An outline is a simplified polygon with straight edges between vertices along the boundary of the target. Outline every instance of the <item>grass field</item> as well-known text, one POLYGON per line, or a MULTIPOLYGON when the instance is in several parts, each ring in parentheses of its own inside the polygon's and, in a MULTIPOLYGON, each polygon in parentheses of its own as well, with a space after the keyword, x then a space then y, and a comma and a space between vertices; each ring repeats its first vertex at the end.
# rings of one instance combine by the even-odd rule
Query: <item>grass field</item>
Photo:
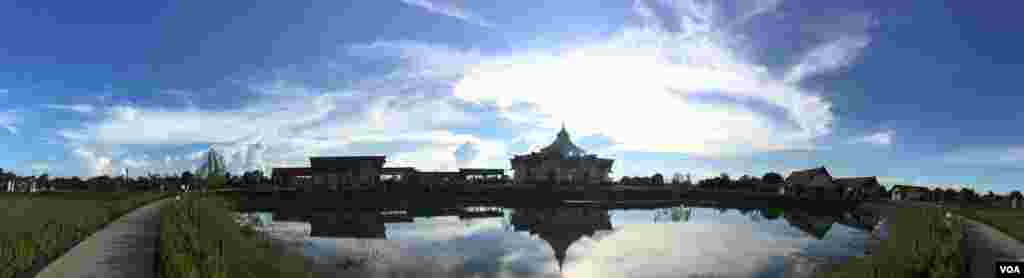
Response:
POLYGON ((961 237, 960 224, 954 219, 948 219, 944 216, 948 210, 936 208, 919 208, 903 207, 901 208, 892 208, 891 218, 887 220, 889 238, 883 241, 878 251, 874 255, 857 258, 819 274, 818 277, 856 277, 860 278, 887 277, 928 277, 932 278, 947 277, 960 277, 960 252, 958 243, 961 237))
POLYGON ((993 227, 1020 241, 1024 241, 1024 209, 996 208, 965 208, 956 210, 958 214, 980 222, 984 223, 993 227))
POLYGON ((288 253, 283 246, 278 245, 246 226, 240 225, 232 214, 232 204, 222 198, 192 194, 170 204, 161 211, 161 224, 158 268, 162 278, 225 277, 312 277, 310 262, 299 255, 288 253))
POLYGON ((161 193, 120 193, 76 192, 74 193, 0 193, 0 246, 0 278, 8 278, 30 270, 33 265, 42 264, 53 260, 75 244, 118 217, 142 205, 165 196, 161 193))

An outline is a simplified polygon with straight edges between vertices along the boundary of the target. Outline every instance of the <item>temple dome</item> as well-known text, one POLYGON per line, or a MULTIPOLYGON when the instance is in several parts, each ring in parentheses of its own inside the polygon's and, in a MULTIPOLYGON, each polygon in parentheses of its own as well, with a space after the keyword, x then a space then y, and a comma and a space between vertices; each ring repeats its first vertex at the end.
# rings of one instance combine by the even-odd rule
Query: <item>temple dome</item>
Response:
POLYGON ((561 130, 558 133, 554 142, 548 146, 541 149, 540 152, 545 154, 556 155, 564 158, 569 157, 576 157, 585 155, 585 151, 581 148, 577 146, 572 142, 568 133, 563 123, 561 130))

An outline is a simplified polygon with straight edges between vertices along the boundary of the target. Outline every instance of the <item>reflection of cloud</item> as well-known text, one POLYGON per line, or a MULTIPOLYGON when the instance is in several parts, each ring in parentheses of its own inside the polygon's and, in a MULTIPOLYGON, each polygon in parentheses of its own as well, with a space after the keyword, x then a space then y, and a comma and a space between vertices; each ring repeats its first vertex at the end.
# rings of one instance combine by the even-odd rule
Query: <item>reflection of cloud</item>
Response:
POLYGON ((429 225, 415 225, 408 223, 388 223, 389 240, 338 238, 314 238, 310 240, 313 246, 306 251, 325 260, 347 257, 371 257, 372 264, 366 272, 358 277, 455 277, 531 277, 553 273, 555 269, 544 242, 525 233, 516 233, 493 229, 494 225, 492 220, 465 223, 449 217, 443 217, 422 222, 429 225))
POLYGON ((757 232, 754 226, 749 224, 691 224, 662 224, 630 225, 622 227, 598 240, 581 240, 570 251, 575 259, 568 262, 564 271, 566 277, 684 277, 688 275, 712 274, 730 277, 744 277, 763 270, 772 258, 798 251, 803 240, 779 238, 767 239, 757 232))

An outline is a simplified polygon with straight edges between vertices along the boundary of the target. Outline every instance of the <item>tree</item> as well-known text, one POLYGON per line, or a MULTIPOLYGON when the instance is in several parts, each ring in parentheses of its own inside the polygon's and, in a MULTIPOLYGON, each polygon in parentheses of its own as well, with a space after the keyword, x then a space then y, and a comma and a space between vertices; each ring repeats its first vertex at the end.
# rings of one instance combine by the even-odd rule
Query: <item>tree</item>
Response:
POLYGON ((783 178, 780 174, 773 172, 767 172, 762 178, 762 182, 766 183, 767 184, 776 184, 781 183, 785 180, 783 178))
POLYGON ((664 183, 664 179, 663 175, 659 173, 655 173, 651 178, 651 184, 649 185, 663 185, 664 183))
POLYGON ((43 189, 49 189, 50 185, 49 175, 45 173, 37 177, 36 183, 37 181, 37 187, 43 189))
POLYGON ((718 178, 718 188, 728 188, 732 187, 732 181, 730 177, 727 173, 721 173, 719 177, 718 178))
POLYGON ((223 156, 213 148, 210 148, 205 157, 205 161, 197 171, 198 176, 205 179, 207 188, 210 189, 217 189, 225 185, 227 172, 223 156))
POLYGON ((961 188, 961 200, 966 201, 973 201, 977 199, 977 196, 973 189, 968 188, 964 187, 965 188, 961 188))
POLYGON ((671 183, 675 185, 677 185, 682 184, 685 180, 685 176, 682 174, 678 172, 677 172, 675 173, 674 173, 671 179, 671 183))
POLYGON ((1011 192, 1010 191, 1009 197, 1015 199, 1024 199, 1024 195, 1022 195, 1021 191, 1015 190, 1011 192))
POLYGON ((181 177, 180 182, 184 185, 185 185, 187 189, 191 189, 192 185, 194 182, 194 176, 190 171, 186 171, 181 174, 181 177))

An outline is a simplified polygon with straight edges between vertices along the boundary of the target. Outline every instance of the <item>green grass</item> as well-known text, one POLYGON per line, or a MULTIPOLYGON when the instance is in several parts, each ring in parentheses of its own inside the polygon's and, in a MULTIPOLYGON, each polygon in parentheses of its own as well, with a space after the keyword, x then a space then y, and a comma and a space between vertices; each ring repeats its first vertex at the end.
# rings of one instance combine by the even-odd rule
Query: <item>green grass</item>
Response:
POLYGON ((891 219, 887 220, 889 238, 883 241, 874 255, 857 258, 819 274, 818 277, 863 277, 867 278, 878 277, 958 277, 960 273, 960 258, 959 241, 961 237, 960 226, 957 220, 944 218, 947 210, 936 208, 894 208, 891 219))
POLYGON ((965 208, 956 210, 956 213, 968 218, 987 224, 999 230, 1020 241, 1024 241, 1024 209, 996 208, 965 208))
POLYGON ((161 212, 161 225, 159 249, 159 271, 162 278, 225 277, 313 277, 308 261, 299 255, 285 252, 284 247, 277 245, 250 228, 239 224, 232 214, 232 205, 223 198, 196 194, 191 194, 165 207, 161 212))
POLYGON ((0 278, 8 278, 26 272, 35 264, 49 262, 77 243, 116 218, 140 206, 165 196, 161 193, 122 193, 77 192, 73 193, 0 193, 0 255, 0 278))

